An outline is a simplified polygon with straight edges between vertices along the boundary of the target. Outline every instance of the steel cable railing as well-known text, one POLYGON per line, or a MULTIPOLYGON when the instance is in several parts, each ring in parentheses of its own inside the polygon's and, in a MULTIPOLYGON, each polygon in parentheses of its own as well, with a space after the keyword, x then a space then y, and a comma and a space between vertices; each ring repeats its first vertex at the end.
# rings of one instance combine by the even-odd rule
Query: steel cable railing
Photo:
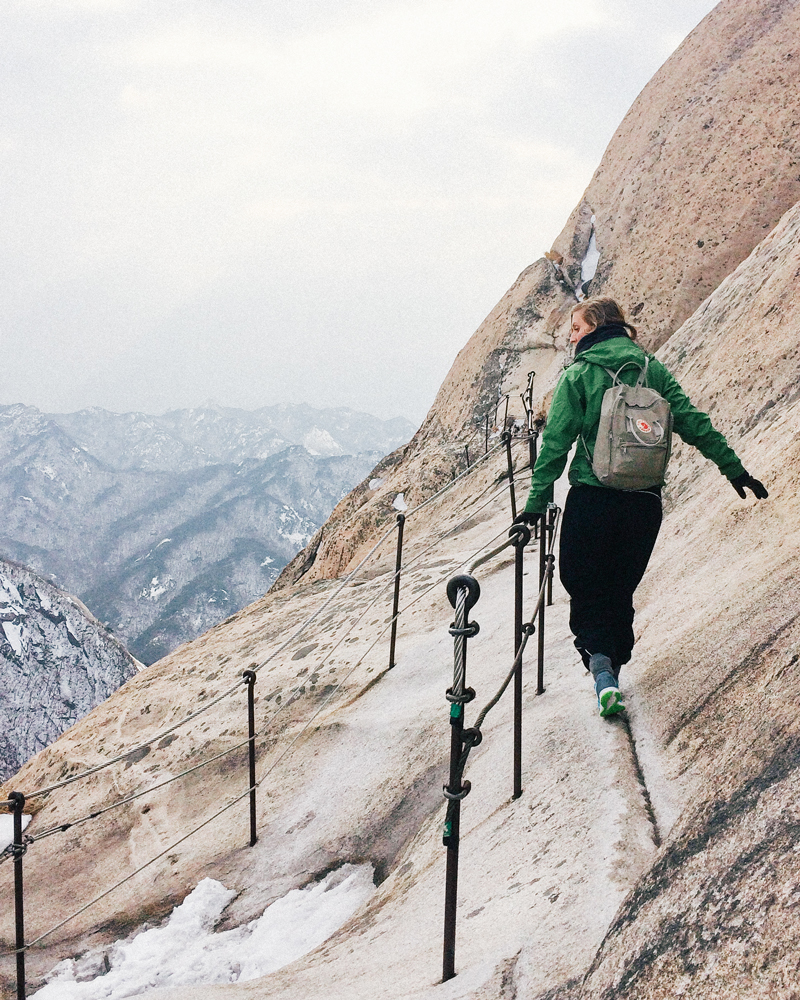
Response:
MULTIPOLYGON (((330 691, 287 746, 281 752, 257 781, 252 778, 248 789, 160 853, 142 865, 43 934, 9 954, 17 954, 19 962, 20 953, 28 950, 92 907, 112 892, 155 862, 249 795, 254 809, 253 799, 255 791, 291 750, 313 722, 328 705, 356 669, 360 666, 401 614, 405 612, 441 583, 443 579, 438 579, 393 616, 389 620, 362 655, 330 691)), ((251 769, 253 765, 254 736, 251 728, 251 737, 165 780, 110 804, 75 820, 55 825, 34 836, 27 836, 18 843, 15 824, 15 841, 11 846, 11 853, 21 871, 21 857, 29 845, 97 818, 108 812, 154 792, 249 744, 251 745, 251 769)), ((141 742, 101 764, 24 796, 20 793, 12 793, 12 797, 5 801, 5 805, 21 809, 21 802, 56 790, 87 777, 130 757, 134 753, 153 744, 204 713, 237 690, 244 683, 250 683, 252 727, 252 684, 255 679, 255 672, 245 671, 245 679, 249 673, 251 681, 241 680, 186 717, 163 730, 148 740, 141 742)), ((289 646, 318 618, 369 561, 397 527, 393 525, 376 543, 353 570, 349 573, 319 607, 300 624, 287 639, 262 662, 254 670, 260 670, 289 646)), ((512 472, 509 458, 509 474, 507 480, 480 506, 459 523, 443 533, 415 556, 407 570, 416 565, 433 549, 496 499, 509 485, 513 488, 517 478, 512 472)), ((397 569, 391 580, 382 587, 379 592, 349 624, 345 631, 323 660, 320 666, 324 665, 349 634, 375 605, 396 579, 401 570, 397 569)), ((463 473, 405 515, 413 516, 450 490, 506 442, 501 442, 474 463, 463 473)), ((297 688, 267 722, 267 728, 286 704, 291 704, 298 692, 297 688)), ((481 564, 506 547, 508 542, 477 562, 481 564)), ((472 554, 472 558, 495 540, 498 535, 488 543, 483 544, 472 554)), ((495 483, 486 487, 479 495, 476 500, 492 489, 495 483)), ((24 997, 24 965, 22 980, 24 997)), ((250 820, 254 824, 254 814, 250 820)))
MULTIPOLYGON (((25 794, 26 801, 39 797, 86 778, 128 758, 133 754, 151 745, 192 721, 229 696, 245 684, 245 680, 240 679, 226 690, 205 704, 201 708, 168 727, 160 731, 148 739, 128 748, 102 763, 52 784, 25 794)), ((295 641, 316 618, 328 607, 331 602, 373 556, 395 529, 394 525, 379 540, 370 551, 317 610, 304 621, 281 646, 272 653, 260 664, 253 669, 257 671, 261 669, 295 641)), ((9 800, 6 804, 10 806, 14 804, 9 800)))
MULTIPOLYGON (((27 951, 85 912, 132 878, 164 856, 250 794, 253 788, 259 788, 269 775, 288 754, 313 723, 330 703, 337 693, 383 637, 390 626, 388 622, 360 657, 326 696, 291 741, 279 754, 253 786, 232 800, 216 813, 158 854, 54 926, 25 945, 23 950, 27 951)), ((151 793, 235 750, 247 745, 248 739, 239 744, 165 781, 127 797, 101 810, 68 824, 55 826, 28 840, 30 844, 61 831, 63 826, 67 828, 95 818, 105 812, 151 793)), ((492 539, 475 550, 464 562, 474 558, 492 539)), ((406 606, 407 609, 425 594, 421 594, 406 606)), ((3 957, 9 957, 17 952, 7 952, 3 957)), ((439 585, 442 581, 437 580, 433 586, 439 585)), ((374 600, 367 608, 374 606, 374 600)))
POLYGON ((154 785, 125 797, 80 818, 51 827, 38 834, 29 836, 28 843, 32 844, 60 832, 65 832, 70 829, 102 816, 106 813, 159 790, 204 767, 248 745, 251 741, 247 739, 221 752, 154 785))
MULTIPOLYGON (((448 585, 448 596, 456 611, 454 625, 449 629, 454 638, 453 686, 446 693, 450 703, 451 747, 449 781, 443 790, 447 803, 443 840, 447 853, 443 955, 443 982, 455 976, 455 951, 461 803, 471 791, 470 782, 462 777, 471 751, 483 741, 482 727, 489 713, 500 702, 511 682, 515 678, 514 721, 514 800, 521 794, 522 660, 529 636, 533 633, 538 615, 540 650, 541 654, 544 627, 543 614, 548 586, 554 573, 554 549, 561 511, 551 504, 546 515, 541 516, 540 553, 543 570, 540 574, 540 585, 534 609, 527 624, 522 624, 521 603, 522 567, 521 556, 523 547, 531 538, 527 526, 514 524, 516 539, 494 549, 472 563, 473 568, 502 552, 511 543, 517 548, 515 591, 516 638, 514 662, 496 692, 480 712, 471 728, 464 728, 464 707, 475 698, 475 692, 466 686, 467 640, 478 633, 478 623, 467 621, 469 610, 480 598, 480 586, 471 575, 455 576, 448 585)), ((539 668, 540 688, 542 665, 540 661, 539 668)))

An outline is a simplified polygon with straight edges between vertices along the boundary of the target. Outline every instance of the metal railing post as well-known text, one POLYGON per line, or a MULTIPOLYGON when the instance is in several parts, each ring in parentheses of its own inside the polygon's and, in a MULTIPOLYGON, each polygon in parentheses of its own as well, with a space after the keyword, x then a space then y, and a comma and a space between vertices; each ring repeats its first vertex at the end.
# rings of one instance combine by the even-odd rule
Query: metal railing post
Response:
POLYGON ((13 829, 14 888, 16 935, 17 1000, 26 1000, 25 942, 24 921, 23 857, 27 849, 23 839, 22 814, 25 802, 24 794, 14 791, 7 796, 14 804, 13 829))
MULTIPOLYGON (((547 528, 548 548, 554 549, 554 534, 557 510, 555 505, 548 505, 548 510, 547 514, 548 520, 547 528)), ((553 602, 553 571, 548 572, 547 601, 548 606, 552 606, 553 602)))
POLYGON ((455 609, 455 619, 450 631, 454 638, 454 672, 453 685, 447 692, 450 710, 451 743, 449 781, 443 790, 448 802, 443 838, 447 851, 443 950, 443 983, 455 976, 455 949, 461 802, 470 791, 469 781, 462 782, 461 758, 464 744, 464 706, 475 697, 475 692, 466 686, 467 639, 478 633, 477 623, 468 623, 469 612, 480 597, 480 586, 471 575, 459 575, 450 580, 447 587, 448 598, 455 609))
POLYGON ((395 665, 395 658, 398 616, 399 610, 400 583, 405 515, 401 513, 397 515, 397 527, 398 533, 397 542, 392 617, 389 659, 388 669, 392 669, 395 665))
POLYGON ((251 670, 244 670, 243 679, 247 687, 248 701, 248 735, 250 807, 250 847, 254 846, 257 841, 256 818, 256 768, 255 735, 254 687, 256 680, 256 673, 251 670))
MULTIPOLYGON (((522 644, 523 628, 523 563, 524 549, 532 537, 530 531, 526 524, 513 525, 510 534, 514 538, 515 556, 515 605, 514 628, 514 654, 516 658, 522 644)), ((513 764, 513 799, 519 798, 522 793, 522 687, 523 680, 521 658, 515 670, 514 683, 514 741, 513 764)))
MULTIPOLYGON (((536 695, 544 694, 544 656, 545 634, 545 612, 546 600, 542 599, 539 606, 538 623, 538 648, 537 671, 537 684, 536 695)), ((548 539, 547 522, 547 515, 543 513, 539 519, 539 588, 541 589, 545 579, 547 564, 547 543, 548 539)))
POLYGON ((516 520, 517 514, 516 499, 514 477, 513 461, 511 445, 512 437, 510 431, 503 431, 502 439, 505 443, 506 449, 508 472, 510 500, 512 516, 512 520, 516 520))
POLYGON ((465 444, 464 448, 465 454, 466 469, 468 470, 470 467, 470 462, 468 444, 465 444))

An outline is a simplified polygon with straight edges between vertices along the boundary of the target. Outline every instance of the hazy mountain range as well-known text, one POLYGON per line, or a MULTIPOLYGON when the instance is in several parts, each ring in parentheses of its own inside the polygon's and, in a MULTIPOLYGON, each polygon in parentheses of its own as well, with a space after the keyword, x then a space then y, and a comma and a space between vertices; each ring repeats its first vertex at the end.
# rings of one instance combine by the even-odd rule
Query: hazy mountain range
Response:
POLYGON ((321 525, 339 500, 370 471, 378 459, 410 438, 414 425, 402 418, 385 421, 346 409, 317 410, 306 405, 283 405, 248 411, 211 406, 153 416, 137 413, 116 414, 96 407, 70 414, 50 414, 19 404, 0 407, 0 556, 23 564, 79 596, 140 660, 149 664, 265 593, 283 567, 321 525))

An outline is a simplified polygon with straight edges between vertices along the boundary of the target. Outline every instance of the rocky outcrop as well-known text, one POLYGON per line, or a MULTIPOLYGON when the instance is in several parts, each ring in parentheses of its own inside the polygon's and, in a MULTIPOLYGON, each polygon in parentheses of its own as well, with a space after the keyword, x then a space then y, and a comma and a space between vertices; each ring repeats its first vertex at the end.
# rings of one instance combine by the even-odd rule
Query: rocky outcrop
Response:
POLYGON ((5 779, 16 773, 25 761, 50 744, 137 673, 140 666, 113 636, 109 635, 79 601, 21 566, 0 560, 0 778, 5 779))
POLYGON ((800 87, 800 5, 788 0, 722 0, 647 84, 618 128, 582 200, 554 244, 573 283, 577 283, 593 226, 600 255, 599 268, 589 290, 617 297, 641 325, 648 347, 658 347, 676 330, 800 198, 800 121, 797 114, 797 94, 800 87))

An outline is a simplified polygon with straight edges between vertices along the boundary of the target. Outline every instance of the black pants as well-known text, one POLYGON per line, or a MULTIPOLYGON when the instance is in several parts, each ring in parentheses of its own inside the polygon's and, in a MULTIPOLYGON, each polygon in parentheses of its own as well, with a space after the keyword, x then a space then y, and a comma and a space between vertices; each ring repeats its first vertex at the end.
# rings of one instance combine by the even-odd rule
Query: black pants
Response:
POLYGON ((560 578, 571 599, 570 627, 575 637, 575 644, 587 668, 590 654, 601 653, 610 658, 617 675, 621 666, 630 660, 634 643, 633 624, 634 617, 633 594, 643 576, 657 537, 662 518, 659 492, 631 492, 581 485, 570 488, 565 505, 560 540, 560 578))

